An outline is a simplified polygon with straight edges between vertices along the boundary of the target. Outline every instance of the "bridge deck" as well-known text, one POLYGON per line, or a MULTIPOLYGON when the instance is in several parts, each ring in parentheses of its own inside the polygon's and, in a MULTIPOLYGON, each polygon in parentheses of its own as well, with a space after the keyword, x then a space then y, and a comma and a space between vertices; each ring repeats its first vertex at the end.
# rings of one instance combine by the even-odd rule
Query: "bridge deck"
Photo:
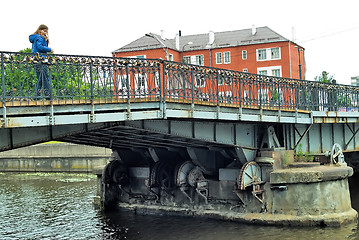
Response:
MULTIPOLYGON (((148 139, 142 142, 143 146, 162 143, 163 136, 175 143, 179 135, 184 148, 191 141, 203 146, 209 143, 216 146, 221 145, 257 147, 263 126, 276 125, 283 136, 282 142, 287 149, 292 149, 304 142, 307 153, 313 148, 313 135, 319 144, 315 145, 315 152, 322 152, 340 139, 348 149, 356 149, 356 134, 359 128, 356 124, 359 122, 359 88, 331 83, 323 83, 260 75, 151 59, 124 59, 104 57, 50 55, 46 56, 36 56, 32 54, 0 52, 0 75, 2 83, 0 87, 0 140, 0 150, 4 150, 55 139, 60 139, 91 144, 95 138, 103 139, 97 144, 109 145, 109 141, 115 143, 115 137, 100 130, 117 126, 111 133, 118 134, 130 127, 136 133, 130 141, 143 134, 156 136, 156 143, 148 139), (49 81, 51 89, 41 92, 36 87, 39 79, 49 81), (34 96, 51 98, 51 100, 33 100, 34 96), (92 130, 94 139, 86 140, 92 130), (157 138, 155 131, 162 132, 157 138), (249 135, 252 143, 247 144, 249 135), (322 140, 331 139, 327 143, 322 140)), ((121 140, 116 144, 129 144, 121 140)))

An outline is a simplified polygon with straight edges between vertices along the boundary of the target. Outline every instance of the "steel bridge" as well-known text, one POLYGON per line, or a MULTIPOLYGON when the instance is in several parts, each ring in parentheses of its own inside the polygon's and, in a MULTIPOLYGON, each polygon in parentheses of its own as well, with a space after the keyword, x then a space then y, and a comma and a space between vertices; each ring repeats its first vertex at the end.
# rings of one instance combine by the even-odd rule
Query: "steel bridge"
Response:
POLYGON ((345 152, 356 152, 358 148, 359 114, 359 87, 266 76, 154 59, 146 59, 61 55, 41 55, 12 52, 1 52, 0 126, 0 152, 47 141, 54 140, 111 148, 123 159, 138 159, 133 165, 139 165, 144 161, 158 161, 164 158, 187 158, 202 166, 209 175, 212 170, 237 160, 242 164, 253 159, 261 148, 282 148, 308 154, 319 155, 331 150, 334 143, 338 143, 345 152), (37 81, 49 81, 50 85, 49 91, 39 89, 37 81))

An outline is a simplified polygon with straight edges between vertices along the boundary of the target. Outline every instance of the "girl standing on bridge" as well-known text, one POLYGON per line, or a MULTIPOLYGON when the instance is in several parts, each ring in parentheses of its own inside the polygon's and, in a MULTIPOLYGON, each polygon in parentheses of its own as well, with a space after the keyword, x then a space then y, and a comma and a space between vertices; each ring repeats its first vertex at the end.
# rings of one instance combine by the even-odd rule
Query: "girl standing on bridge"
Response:
MULTIPOLYGON (((46 54, 49 52, 54 53, 53 49, 49 48, 48 46, 49 42, 48 33, 48 28, 45 24, 41 24, 36 31, 36 32, 29 36, 29 39, 32 44, 32 52, 35 53, 42 54, 46 54)), ((49 76, 48 67, 47 65, 40 62, 39 63, 35 65, 35 69, 37 77, 37 81, 36 85, 35 92, 36 97, 35 100, 38 100, 43 88, 43 92, 46 98, 46 99, 50 99, 51 87, 49 80, 49 76)))

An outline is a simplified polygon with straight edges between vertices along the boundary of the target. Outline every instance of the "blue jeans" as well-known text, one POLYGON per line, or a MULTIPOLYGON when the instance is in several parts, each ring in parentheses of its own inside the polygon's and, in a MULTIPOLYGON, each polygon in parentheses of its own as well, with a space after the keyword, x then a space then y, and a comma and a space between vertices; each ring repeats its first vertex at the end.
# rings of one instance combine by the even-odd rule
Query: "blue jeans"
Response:
POLYGON ((45 64, 39 63, 35 65, 35 69, 37 77, 37 82, 35 88, 35 100, 41 99, 40 98, 42 94, 46 99, 50 99, 51 95, 51 87, 49 79, 49 75, 48 66, 45 64))

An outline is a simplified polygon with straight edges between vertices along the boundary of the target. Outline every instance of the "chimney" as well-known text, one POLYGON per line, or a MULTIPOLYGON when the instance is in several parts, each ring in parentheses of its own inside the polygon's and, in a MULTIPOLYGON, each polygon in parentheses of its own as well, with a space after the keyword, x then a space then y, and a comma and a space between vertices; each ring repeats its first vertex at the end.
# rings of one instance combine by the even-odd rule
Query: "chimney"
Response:
POLYGON ((214 43, 215 37, 214 32, 213 31, 209 31, 209 40, 208 44, 211 45, 214 43))
POLYGON ((295 27, 292 27, 292 41, 295 42, 296 40, 296 32, 295 27))
POLYGON ((256 29, 255 25, 252 25, 252 35, 255 35, 256 33, 256 29))
POLYGON ((165 31, 163 30, 161 30, 161 39, 164 40, 165 40, 165 31))
POLYGON ((178 50, 180 50, 180 41, 179 36, 181 35, 177 34, 176 34, 175 38, 176 48, 178 50))

